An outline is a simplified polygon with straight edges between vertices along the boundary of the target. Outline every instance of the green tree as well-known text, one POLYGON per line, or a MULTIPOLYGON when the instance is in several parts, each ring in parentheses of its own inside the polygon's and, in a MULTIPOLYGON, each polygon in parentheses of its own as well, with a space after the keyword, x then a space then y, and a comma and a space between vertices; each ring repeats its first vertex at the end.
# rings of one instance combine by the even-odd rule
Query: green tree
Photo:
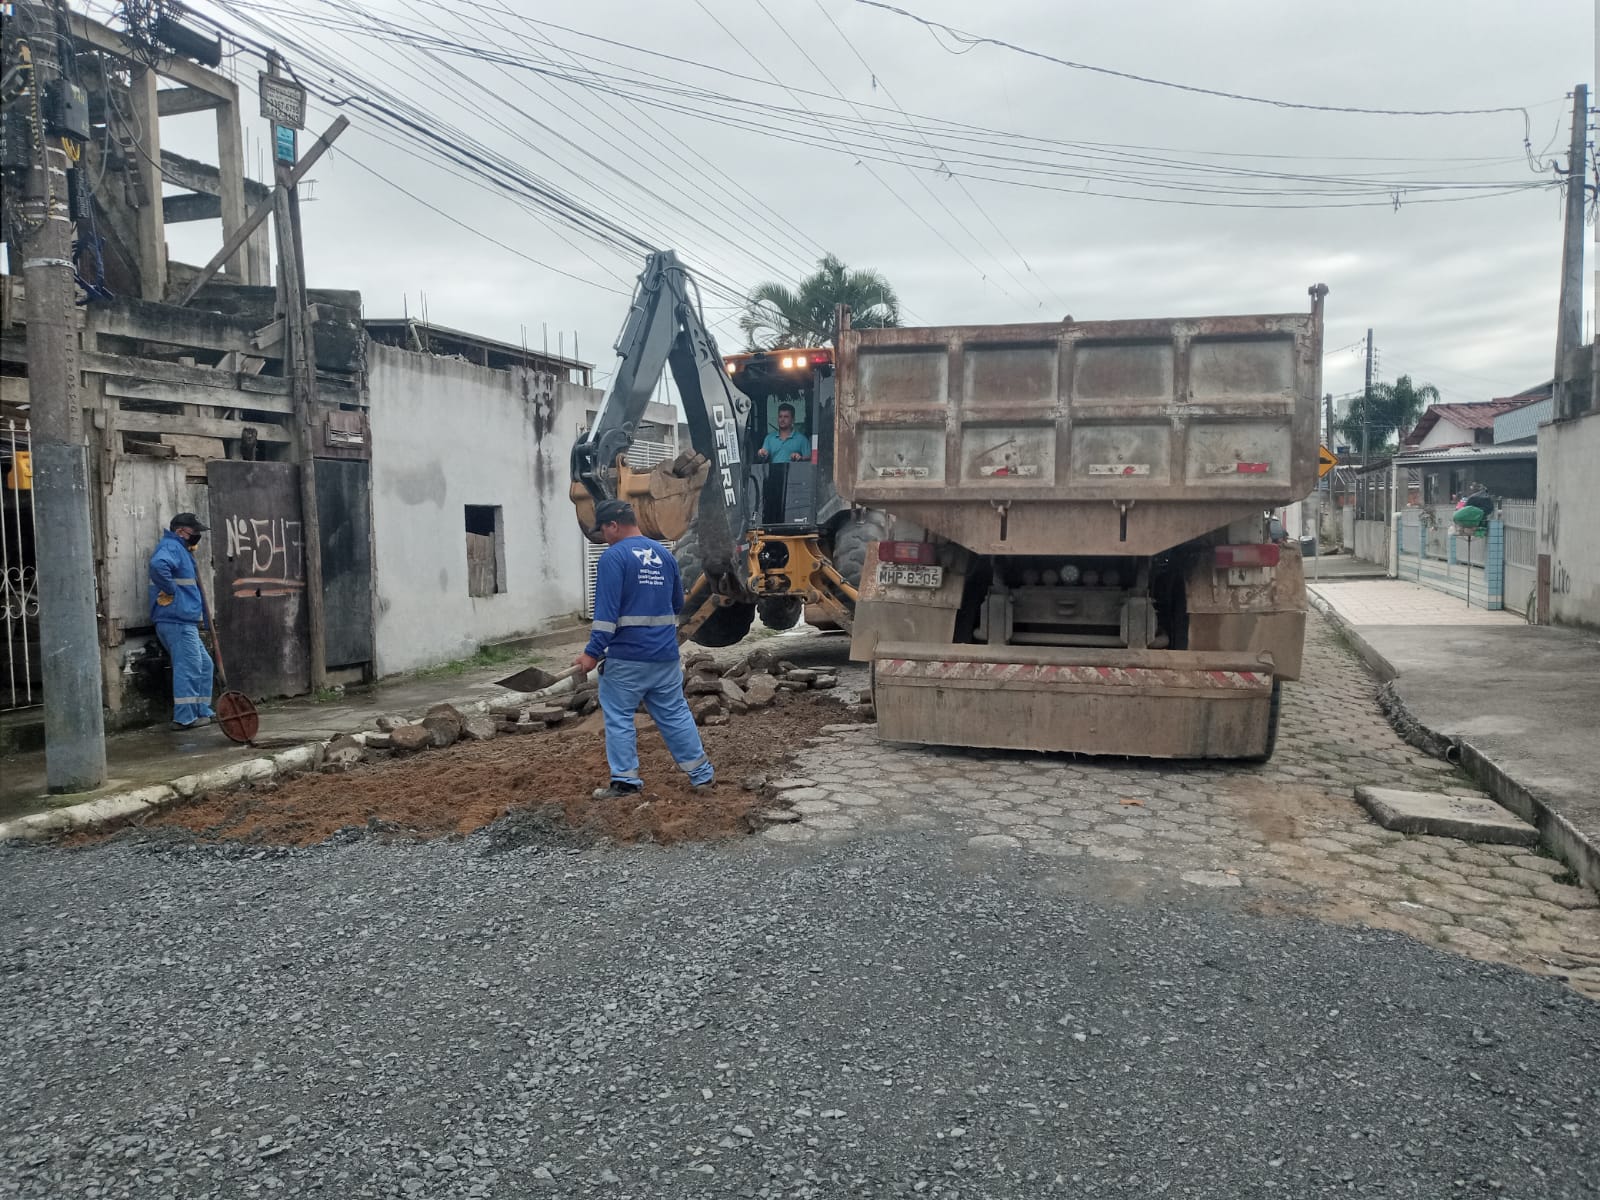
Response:
POLYGON ((883 274, 871 269, 850 269, 831 253, 820 260, 816 271, 792 287, 778 282, 763 283, 752 291, 739 322, 750 351, 790 346, 822 346, 834 337, 837 304, 849 304, 854 328, 885 328, 899 325, 898 298, 883 274))
POLYGON ((1358 452, 1362 446, 1363 426, 1367 425, 1372 453, 1384 452, 1392 439, 1409 431, 1426 408, 1440 400, 1438 388, 1430 384, 1415 385, 1409 375, 1401 375, 1392 383, 1373 384, 1369 405, 1367 396, 1358 397, 1353 400, 1348 414, 1337 428, 1358 452))

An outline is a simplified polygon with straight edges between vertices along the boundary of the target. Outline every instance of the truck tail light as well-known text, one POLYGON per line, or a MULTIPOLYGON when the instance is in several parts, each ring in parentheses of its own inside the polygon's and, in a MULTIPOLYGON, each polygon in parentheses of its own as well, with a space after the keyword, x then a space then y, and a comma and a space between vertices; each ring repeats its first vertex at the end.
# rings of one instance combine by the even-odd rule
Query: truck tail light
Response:
POLYGON ((878 545, 878 561, 917 565, 933 565, 937 563, 936 548, 933 543, 906 541, 880 541, 878 545))
POLYGON ((1218 569, 1277 566, 1280 560, 1280 547, 1274 543, 1264 544, 1226 545, 1215 547, 1215 564, 1218 569))

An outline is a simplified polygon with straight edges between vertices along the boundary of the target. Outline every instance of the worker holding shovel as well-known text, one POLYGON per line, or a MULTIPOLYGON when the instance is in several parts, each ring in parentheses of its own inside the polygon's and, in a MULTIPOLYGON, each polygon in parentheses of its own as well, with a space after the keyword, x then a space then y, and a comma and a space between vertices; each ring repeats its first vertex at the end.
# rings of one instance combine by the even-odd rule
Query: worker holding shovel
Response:
POLYGON ((194 513, 184 512, 174 516, 151 558, 148 566, 150 613, 157 635, 170 657, 173 673, 174 729, 187 730, 210 724, 215 715, 212 706, 214 664, 200 637, 200 629, 209 627, 193 552, 207 528, 194 513))
POLYGON ((641 791, 635 716, 642 702, 661 732, 670 753, 695 787, 709 786, 715 777, 684 695, 677 637, 677 615, 685 599, 680 572, 669 549, 641 534, 633 507, 622 500, 606 499, 595 506, 596 525, 609 546, 597 565, 593 626, 590 641, 573 663, 582 674, 593 670, 604 657, 598 697, 604 718, 610 784, 593 792, 596 799, 620 798, 641 791))

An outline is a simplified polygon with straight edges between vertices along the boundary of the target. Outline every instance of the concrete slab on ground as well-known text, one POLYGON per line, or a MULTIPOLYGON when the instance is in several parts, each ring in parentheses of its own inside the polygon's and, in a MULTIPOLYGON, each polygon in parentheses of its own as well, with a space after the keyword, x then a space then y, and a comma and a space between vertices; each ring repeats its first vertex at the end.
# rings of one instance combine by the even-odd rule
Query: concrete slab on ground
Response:
POLYGON ((1538 831, 1487 797, 1423 792, 1365 785, 1358 785, 1354 796, 1382 827, 1402 833, 1431 835, 1481 843, 1532 846, 1539 842, 1538 831))
POLYGON ((1386 679, 1403 718, 1443 742, 1458 745, 1463 764, 1495 799, 1538 827, 1545 845, 1574 869, 1589 887, 1600 889, 1600 736, 1600 637, 1568 628, 1531 626, 1514 614, 1471 609, 1455 598, 1408 582, 1385 580, 1320 584, 1311 589, 1313 600, 1340 624, 1366 659, 1386 679))

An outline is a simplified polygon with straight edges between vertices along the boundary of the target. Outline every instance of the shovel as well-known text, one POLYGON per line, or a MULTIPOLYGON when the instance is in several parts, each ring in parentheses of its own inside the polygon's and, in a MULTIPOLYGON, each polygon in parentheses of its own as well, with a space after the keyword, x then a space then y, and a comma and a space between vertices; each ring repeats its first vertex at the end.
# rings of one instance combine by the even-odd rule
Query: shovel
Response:
POLYGON ((555 674, 531 666, 496 682, 496 685, 514 692, 533 694, 537 696, 551 695, 574 689, 580 669, 574 666, 555 674))
POLYGON ((211 632, 218 676, 223 688, 215 703, 216 720, 224 735, 233 742, 244 744, 252 742, 259 730, 259 715, 252 701, 243 693, 228 689, 219 629, 212 615, 203 588, 199 587, 197 571, 197 589, 200 593, 203 615, 211 632))

